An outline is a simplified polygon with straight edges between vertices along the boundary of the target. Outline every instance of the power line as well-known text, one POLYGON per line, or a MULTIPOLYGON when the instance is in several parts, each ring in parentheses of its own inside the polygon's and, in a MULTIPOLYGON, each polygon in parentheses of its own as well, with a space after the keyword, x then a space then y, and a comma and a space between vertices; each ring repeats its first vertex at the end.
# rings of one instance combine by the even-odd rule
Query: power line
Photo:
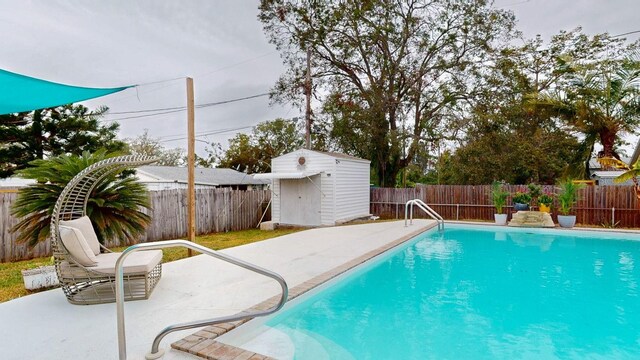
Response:
POLYGON ((131 114, 140 113, 151 112, 160 111, 175 110, 179 110, 186 109, 185 105, 180 107, 162 108, 151 109, 141 110, 132 111, 114 112, 109 112, 104 115, 114 115, 131 114))
MULTIPOLYGON (((123 112, 111 113, 111 115, 116 114, 130 114, 154 112, 152 114, 148 114, 124 117, 120 118, 105 120, 108 121, 116 121, 149 117, 153 116, 173 113, 185 111, 186 107, 183 106, 181 107, 163 108, 140 110, 128 112, 123 112)), ((267 96, 270 94, 268 93, 260 93, 262 94, 253 95, 244 97, 221 101, 201 104, 194 106, 197 108, 205 108, 220 105, 236 102, 267 96)))
POLYGON ((632 34, 639 33, 640 33, 640 30, 635 30, 637 31, 633 31, 611 36, 612 38, 619 37, 632 34))
POLYGON ((141 115, 127 117, 105 120, 108 121, 114 122, 117 121, 124 120, 141 118, 153 116, 168 114, 172 113, 181 112, 185 110, 186 109, 182 109, 178 110, 174 110, 161 112, 157 113, 141 115))
MULTIPOLYGON (((223 133, 242 130, 245 129, 252 128, 256 125, 249 125, 251 126, 246 126, 234 128, 219 129, 198 133, 194 136, 199 137, 201 137, 211 135, 221 134, 223 133)), ((180 137, 164 139, 161 136, 159 142, 168 142, 182 140, 187 139, 186 135, 180 137)), ((164 138, 168 137, 179 136, 177 135, 168 135, 164 138)))
MULTIPOLYGON (((248 63, 256 60, 273 54, 279 52, 276 50, 269 52, 228 65, 208 72, 197 74, 193 78, 198 78, 205 77, 218 72, 224 70, 248 63)), ((160 81, 143 83, 136 85, 136 89, 141 86, 150 85, 159 83, 170 82, 176 80, 184 79, 186 77, 179 77, 172 79, 164 80, 160 81)), ((170 83, 157 88, 144 91, 145 94, 151 93, 169 87, 179 85, 179 83, 170 83)), ((137 93, 136 95, 132 95, 120 97, 115 99, 112 103, 119 102, 139 95, 137 93)))
POLYGON ((199 105, 196 105, 196 108, 201 108, 219 105, 224 104, 241 101, 260 97, 267 96, 270 94, 268 93, 260 93, 262 94, 253 95, 245 97, 222 101, 217 102, 207 103, 199 105))

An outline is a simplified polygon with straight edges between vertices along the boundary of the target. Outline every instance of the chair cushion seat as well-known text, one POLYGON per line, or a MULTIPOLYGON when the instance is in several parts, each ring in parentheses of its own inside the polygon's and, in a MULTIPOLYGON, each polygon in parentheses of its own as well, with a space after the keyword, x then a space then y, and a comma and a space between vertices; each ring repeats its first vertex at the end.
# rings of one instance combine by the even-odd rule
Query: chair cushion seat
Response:
POLYGON ((84 237, 84 239, 92 250, 95 256, 96 255, 100 254, 100 244, 94 229, 90 220, 88 216, 84 216, 77 219, 71 220, 61 220, 60 225, 68 227, 76 228, 81 232, 84 237))
POLYGON ((64 246, 72 257, 79 263, 84 266, 92 267, 97 265, 97 259, 92 250, 89 246, 80 230, 72 227, 59 226, 60 238, 64 246))
MULTIPOLYGON (((146 250, 132 253, 125 259, 123 268, 125 274, 142 273, 148 273, 161 262, 163 254, 161 250, 146 250)), ((111 275, 115 275, 115 266, 118 259, 122 253, 117 253, 103 253, 96 256, 97 264, 89 270, 111 275)))

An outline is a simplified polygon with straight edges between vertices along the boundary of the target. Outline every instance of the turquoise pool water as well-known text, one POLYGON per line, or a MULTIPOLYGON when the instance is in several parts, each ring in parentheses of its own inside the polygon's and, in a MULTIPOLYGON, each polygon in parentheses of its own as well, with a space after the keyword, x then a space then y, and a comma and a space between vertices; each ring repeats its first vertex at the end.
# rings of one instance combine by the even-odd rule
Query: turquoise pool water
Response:
POLYGON ((266 325, 287 335, 295 349, 295 359, 604 359, 640 359, 640 301, 639 297, 640 267, 634 264, 640 256, 640 242, 620 239, 632 236, 550 230, 512 229, 447 225, 445 232, 429 231, 388 254, 379 261, 310 297, 270 320, 266 325))

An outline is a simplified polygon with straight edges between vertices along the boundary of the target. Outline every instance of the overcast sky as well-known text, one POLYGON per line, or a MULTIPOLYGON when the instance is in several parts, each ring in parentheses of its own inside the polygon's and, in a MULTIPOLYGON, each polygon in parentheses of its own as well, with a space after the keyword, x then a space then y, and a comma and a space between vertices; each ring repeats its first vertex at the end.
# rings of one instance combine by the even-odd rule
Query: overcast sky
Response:
MULTIPOLYGON (((194 77, 196 104, 220 101, 267 92, 283 70, 279 55, 267 41, 257 17, 258 0, 150 0, 146 1, 54 0, 31 1, 23 0, 0 0, 0 68, 27 75, 69 84, 94 87, 110 87, 137 84, 142 86, 88 102, 90 108, 105 104, 114 113, 181 106, 185 105, 185 76, 194 77)), ((587 34, 607 32, 614 35, 639 30, 640 0, 496 0, 495 6, 515 11, 520 31, 528 38, 540 33, 545 39, 563 29, 568 30, 581 25, 587 34)), ((202 133, 253 126, 259 122, 280 117, 290 118, 300 116, 298 110, 282 106, 270 107, 266 97, 196 110, 196 133, 202 133)), ((110 114, 106 119, 120 119, 122 138, 135 137, 148 128, 150 135, 166 140, 186 135, 186 112, 178 112, 151 117, 121 119, 141 114, 110 114)), ((199 137, 198 152, 204 156, 204 141, 226 142, 236 131, 199 137)), ((184 140, 164 142, 167 147, 186 147, 184 140)), ((634 41, 640 34, 633 34, 627 38, 634 41)))

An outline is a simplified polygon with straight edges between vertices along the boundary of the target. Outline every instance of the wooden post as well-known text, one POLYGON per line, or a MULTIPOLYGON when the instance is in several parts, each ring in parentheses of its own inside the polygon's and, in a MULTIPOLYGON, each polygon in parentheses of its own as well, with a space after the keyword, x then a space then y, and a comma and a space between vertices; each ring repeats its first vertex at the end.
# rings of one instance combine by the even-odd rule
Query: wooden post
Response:
POLYGON ((310 67, 311 49, 307 47, 307 66, 305 87, 306 103, 306 137, 305 136, 306 144, 306 149, 310 149, 310 143, 311 121, 311 103, 310 105, 311 97, 311 80, 310 67))
MULTIPOLYGON (((189 77, 186 78, 187 94, 187 110, 188 132, 188 193, 187 197, 188 215, 188 240, 195 243, 196 227, 195 194, 195 128, 194 124, 195 118, 194 90, 193 79, 189 77)), ((188 249, 188 255, 190 258, 193 254, 192 249, 188 249)))

